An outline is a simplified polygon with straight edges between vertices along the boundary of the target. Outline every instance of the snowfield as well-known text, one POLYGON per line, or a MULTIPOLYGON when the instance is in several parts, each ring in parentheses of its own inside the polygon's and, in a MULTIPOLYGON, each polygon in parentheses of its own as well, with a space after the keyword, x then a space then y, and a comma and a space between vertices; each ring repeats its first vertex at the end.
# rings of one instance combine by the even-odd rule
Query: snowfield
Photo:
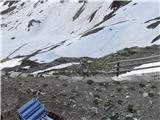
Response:
MULTIPOLYGON (((159 44, 158 38, 159 30, 158 24, 159 18, 159 7, 160 3, 158 0, 152 1, 134 1, 134 0, 130 2, 122 1, 118 3, 114 1, 110 0, 102 0, 91 2, 92 1, 79 3, 76 1, 68 2, 68 0, 65 0, 64 3, 60 3, 59 1, 53 2, 45 0, 33 0, 29 1, 25 0, 17 2, 10 3, 5 0, 1 2, 0 12, 1 10, 1 41, 0 41, 2 45, 0 50, 1 56, 1 60, 7 58, 17 61, 16 57, 21 57, 26 58, 27 56, 29 60, 35 61, 41 63, 45 63, 50 62, 60 57, 81 57, 86 56, 91 57, 98 58, 117 51, 126 47, 139 46, 145 46, 155 44, 159 44)), ((5 63, 1 63, 3 67, 5 63)))
POLYGON ((61 69, 74 65, 77 65, 81 63, 72 62, 74 63, 70 63, 62 64, 51 67, 44 70, 40 70, 32 73, 34 76, 34 74, 38 74, 48 71, 52 70, 61 69))

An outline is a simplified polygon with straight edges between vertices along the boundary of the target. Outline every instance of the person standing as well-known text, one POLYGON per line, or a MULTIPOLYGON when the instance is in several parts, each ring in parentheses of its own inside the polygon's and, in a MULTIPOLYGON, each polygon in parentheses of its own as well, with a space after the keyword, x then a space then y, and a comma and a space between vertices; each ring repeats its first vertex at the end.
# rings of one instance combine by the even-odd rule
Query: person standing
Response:
POLYGON ((86 58, 82 58, 81 60, 80 58, 80 73, 83 77, 84 78, 87 76, 89 76, 89 72, 88 74, 89 70, 88 72, 87 59, 86 58))

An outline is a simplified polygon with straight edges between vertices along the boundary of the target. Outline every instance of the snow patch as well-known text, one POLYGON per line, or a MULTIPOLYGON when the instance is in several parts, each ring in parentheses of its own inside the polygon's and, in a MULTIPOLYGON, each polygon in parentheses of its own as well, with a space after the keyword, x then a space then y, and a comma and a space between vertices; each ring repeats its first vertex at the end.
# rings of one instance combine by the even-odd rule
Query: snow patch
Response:
POLYGON ((0 70, 2 70, 4 68, 9 68, 17 66, 21 64, 23 58, 14 58, 16 59, 12 59, 8 61, 1 63, 0 64, 0 70))
MULTIPOLYGON (((149 73, 157 73, 155 72, 160 73, 160 67, 155 67, 157 68, 151 68, 139 70, 134 70, 121 75, 117 77, 113 77, 114 80, 122 80, 124 78, 131 76, 137 75, 141 75, 149 73)), ((152 63, 144 64, 134 68, 135 69, 140 68, 151 67, 160 66, 160 62, 156 62, 152 63)))
MULTIPOLYGON (((137 70, 125 73, 125 74, 120 75, 120 77, 131 75, 137 74, 141 74, 155 72, 160 72, 160 67, 156 67, 158 68, 152 68, 140 70, 137 70)), ((134 68, 134 69, 141 68, 149 67, 160 66, 160 62, 154 62, 156 63, 152 63, 144 64, 140 66, 134 68)))
POLYGON ((32 73, 33 74, 37 74, 41 73, 52 70, 54 70, 58 69, 56 70, 61 69, 74 65, 77 65, 81 63, 74 62, 72 63, 68 63, 62 64, 55 66, 42 70, 37 71, 32 73))

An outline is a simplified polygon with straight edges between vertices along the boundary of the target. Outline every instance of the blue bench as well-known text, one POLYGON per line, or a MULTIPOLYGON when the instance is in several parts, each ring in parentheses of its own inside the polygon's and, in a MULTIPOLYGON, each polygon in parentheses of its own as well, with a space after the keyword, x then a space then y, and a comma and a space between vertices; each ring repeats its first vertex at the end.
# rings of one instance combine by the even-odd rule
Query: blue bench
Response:
POLYGON ((17 110, 18 115, 20 119, 21 120, 55 120, 53 119, 48 116, 47 115, 48 112, 46 108, 35 98, 32 99, 26 103, 21 107, 17 110))

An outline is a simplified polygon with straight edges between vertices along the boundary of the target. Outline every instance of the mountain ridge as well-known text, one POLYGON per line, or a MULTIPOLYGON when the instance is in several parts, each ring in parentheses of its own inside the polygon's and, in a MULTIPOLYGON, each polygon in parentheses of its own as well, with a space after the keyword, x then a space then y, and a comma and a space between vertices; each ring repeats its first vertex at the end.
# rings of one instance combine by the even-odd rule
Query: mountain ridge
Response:
POLYGON ((3 1, 1 9, 1 16, 2 20, 1 26, 2 30, 1 41, 2 45, 1 54, 2 52, 1 59, 10 58, 8 59, 13 59, 17 57, 23 57, 26 59, 42 63, 50 62, 60 57, 84 57, 86 56, 96 58, 102 57, 106 55, 126 47, 138 46, 143 47, 149 45, 155 44, 159 44, 159 34, 158 30, 159 22, 158 1, 153 2, 131 1, 113 1, 87 2, 81 1, 76 3, 64 1, 65 2, 51 2, 47 0, 43 0, 27 1, 23 1, 3 1))

